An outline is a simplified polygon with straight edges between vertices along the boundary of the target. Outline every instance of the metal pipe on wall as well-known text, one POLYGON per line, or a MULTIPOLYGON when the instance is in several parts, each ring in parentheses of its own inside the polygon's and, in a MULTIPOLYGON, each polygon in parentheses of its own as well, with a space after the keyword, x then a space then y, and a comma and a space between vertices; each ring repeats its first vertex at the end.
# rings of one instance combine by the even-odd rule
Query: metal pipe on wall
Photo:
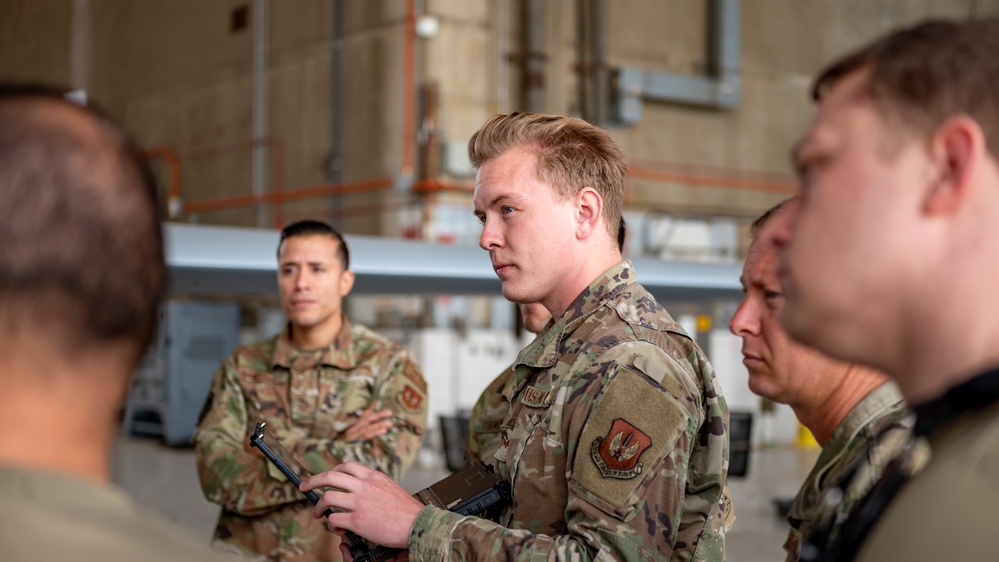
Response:
MULTIPOLYGON (((252 77, 252 110, 251 125, 253 138, 264 138, 268 136, 268 53, 269 7, 268 0, 254 0, 253 21, 254 19, 252 77)), ((252 192, 255 197, 261 197, 269 190, 267 184, 267 146, 262 145, 254 147, 252 159, 252 192)), ((257 208, 257 222, 259 227, 265 227, 267 208, 260 204, 257 208)))
POLYGON ((545 111, 545 67, 547 58, 545 48, 546 15, 547 5, 545 0, 526 0, 526 5, 524 11, 524 69, 523 73, 524 109, 528 111, 541 112, 545 111))
POLYGON ((403 149, 401 174, 403 178, 412 178, 414 170, 416 133, 415 116, 416 95, 415 80, 415 43, 416 39, 415 26, 416 9, 414 0, 406 0, 405 5, 404 38, 404 44, 403 109, 403 149))
MULTIPOLYGON (((331 75, 330 106, 331 116, 329 174, 329 181, 333 184, 342 184, 344 175, 343 166, 344 159, 343 150, 343 92, 340 86, 342 81, 343 69, 343 53, 344 19, 346 15, 346 2, 338 0, 331 0, 331 75)), ((331 195, 332 214, 336 214, 340 202, 338 195, 331 195)))
POLYGON ((90 4, 89 0, 73 0, 73 10, 69 58, 70 58, 70 83, 73 89, 86 91, 89 86, 91 37, 90 4))
POLYGON ((576 0, 576 36, 575 47, 577 62, 576 66, 577 72, 577 94, 578 112, 581 118, 587 119, 591 113, 589 106, 590 101, 589 88, 590 79, 588 69, 589 50, 587 48, 587 12, 585 0, 576 0))
POLYGON ((509 45, 509 0, 498 0, 497 39, 497 112, 503 114, 509 113, 509 61, 508 57, 509 45))
POLYGON ((592 58, 590 62, 594 84, 593 85, 593 106, 594 110, 593 117, 591 122, 597 125, 606 125, 609 119, 609 73, 606 63, 606 16, 607 12, 605 0, 591 0, 592 58))

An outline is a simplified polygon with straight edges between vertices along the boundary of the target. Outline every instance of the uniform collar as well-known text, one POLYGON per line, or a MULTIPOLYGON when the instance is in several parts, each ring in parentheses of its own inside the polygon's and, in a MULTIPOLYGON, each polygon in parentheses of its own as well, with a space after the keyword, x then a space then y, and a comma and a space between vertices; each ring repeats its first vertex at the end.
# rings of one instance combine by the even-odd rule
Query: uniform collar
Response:
POLYGON ((844 448, 858 434, 874 420, 880 417, 888 410, 903 400, 902 396, 894 382, 886 381, 865 395, 847 414, 840 422, 831 435, 823 450, 838 451, 844 448))
POLYGON ((561 343, 590 316, 617 296, 628 286, 636 282, 636 277, 632 263, 626 260, 612 267, 592 281, 589 286, 578 295, 559 318, 549 323, 546 330, 541 334, 519 354, 517 364, 537 368, 548 368, 556 364, 560 356, 561 343))
POLYGON ((288 369, 294 368, 298 369, 309 368, 317 366, 327 366, 347 370, 355 368, 357 363, 353 350, 353 329, 346 316, 343 314, 341 328, 335 339, 327 346, 313 350, 301 350, 293 346, 290 342, 290 324, 286 326, 277 339, 271 363, 272 368, 277 367, 288 369))

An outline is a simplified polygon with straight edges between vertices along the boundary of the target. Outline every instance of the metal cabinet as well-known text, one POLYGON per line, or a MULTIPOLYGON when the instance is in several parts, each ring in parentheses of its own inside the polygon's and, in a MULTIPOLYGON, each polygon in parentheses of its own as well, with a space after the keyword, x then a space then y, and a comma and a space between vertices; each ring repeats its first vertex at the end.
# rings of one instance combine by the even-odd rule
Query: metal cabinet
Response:
POLYGON ((161 435, 166 444, 183 445, 190 441, 214 374, 222 360, 238 346, 239 322, 239 305, 233 302, 170 301, 161 311, 156 341, 134 376, 127 401, 123 423, 123 432, 161 435))

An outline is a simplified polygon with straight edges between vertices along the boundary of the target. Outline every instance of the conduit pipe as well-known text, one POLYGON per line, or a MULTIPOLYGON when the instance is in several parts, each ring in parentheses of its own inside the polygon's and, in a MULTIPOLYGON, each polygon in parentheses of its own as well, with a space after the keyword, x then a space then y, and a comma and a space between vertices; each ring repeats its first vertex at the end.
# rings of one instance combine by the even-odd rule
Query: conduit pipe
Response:
POLYGON ((181 174, 180 159, 176 152, 171 148, 166 146, 154 146, 142 151, 142 154, 148 158, 162 158, 167 165, 169 172, 169 181, 167 205, 168 216, 173 219, 180 216, 182 209, 182 204, 180 190, 180 182, 181 174))
POLYGON ((798 188, 797 184, 774 181, 704 175, 698 174, 665 172, 637 167, 629 167, 628 177, 660 182, 721 188, 741 189, 755 191, 792 194, 797 192, 798 188))
POLYGON ((415 84, 415 42, 416 38, 415 25, 415 0, 406 0, 405 9, 404 56, 404 77, 403 94, 404 98, 403 115, 403 152, 402 175, 408 178, 413 176, 413 169, 415 157, 415 99, 416 95, 415 84))
MULTIPOLYGON (((268 59, 269 7, 268 0, 254 0, 253 24, 254 22, 252 69, 252 108, 251 125, 253 138, 264 138, 268 136, 268 90, 269 68, 268 59)), ((264 146, 256 146, 252 154, 252 192, 256 195, 261 195, 267 191, 267 164, 264 146)), ((258 226, 264 226, 266 219, 266 209, 259 207, 257 215, 258 226)))

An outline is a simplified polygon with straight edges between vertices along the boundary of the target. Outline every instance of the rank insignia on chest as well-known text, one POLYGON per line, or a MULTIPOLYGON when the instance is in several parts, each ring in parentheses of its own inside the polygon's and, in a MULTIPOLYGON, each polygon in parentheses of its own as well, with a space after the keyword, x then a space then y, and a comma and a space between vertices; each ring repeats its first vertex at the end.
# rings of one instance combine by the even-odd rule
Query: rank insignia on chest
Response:
POLYGON ((411 385, 407 385, 399 395, 399 401, 404 409, 412 413, 416 413, 420 411, 423 400, 422 394, 411 385))
POLYGON ((591 445, 591 457, 604 478, 629 479, 633 478, 642 472, 643 465, 639 461, 642 455, 652 444, 651 437, 623 419, 619 418, 613 421, 610 429, 605 436, 596 438, 591 445))

